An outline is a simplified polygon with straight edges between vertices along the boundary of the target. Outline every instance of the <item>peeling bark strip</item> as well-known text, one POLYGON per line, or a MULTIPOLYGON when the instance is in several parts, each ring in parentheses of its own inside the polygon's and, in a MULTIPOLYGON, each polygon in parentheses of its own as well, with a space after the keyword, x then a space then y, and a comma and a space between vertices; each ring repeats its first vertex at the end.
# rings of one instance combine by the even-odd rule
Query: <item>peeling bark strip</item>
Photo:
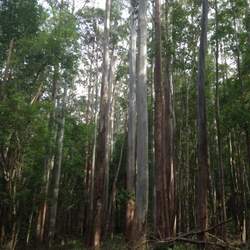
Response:
MULTIPOLYGON (((208 178, 209 174, 208 157, 207 131, 206 118, 206 113, 205 90, 205 63, 207 40, 207 32, 208 10, 208 0, 203 0, 202 3, 201 33, 200 37, 199 58, 198 69, 197 92, 197 114, 198 136, 198 165, 197 188, 196 192, 197 194, 197 225, 198 229, 205 231, 207 229, 208 221, 208 210, 207 206, 208 192, 208 178)), ((203 232, 201 232, 198 238, 201 241, 205 241, 207 235, 203 232)), ((200 244, 200 249, 204 249, 204 244, 200 244)))

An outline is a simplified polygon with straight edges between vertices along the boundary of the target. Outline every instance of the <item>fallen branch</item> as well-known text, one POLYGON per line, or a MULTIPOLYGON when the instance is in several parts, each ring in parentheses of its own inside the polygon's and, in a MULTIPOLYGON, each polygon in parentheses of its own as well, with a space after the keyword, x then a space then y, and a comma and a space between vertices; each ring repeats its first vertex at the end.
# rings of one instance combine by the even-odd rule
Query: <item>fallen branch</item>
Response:
MULTIPOLYGON (((203 233, 206 233, 211 231, 222 225, 229 223, 231 220, 232 222, 232 218, 229 219, 225 221, 212 226, 205 230, 195 230, 188 232, 179 234, 177 237, 169 238, 165 239, 165 241, 170 241, 168 240, 175 241, 177 238, 182 237, 180 238, 187 237, 203 233)), ((160 239, 159 241, 161 241, 160 239)))
POLYGON ((228 243, 220 239, 220 241, 218 242, 208 241, 204 241, 193 239, 182 237, 175 237, 177 238, 172 238, 174 239, 163 241, 165 240, 158 241, 157 240, 156 245, 167 244, 167 245, 172 244, 175 242, 183 242, 192 244, 203 245, 210 245, 218 247, 225 249, 228 249, 239 250, 241 249, 228 243))
POLYGON ((233 220, 231 218, 226 221, 222 222, 212 226, 205 230, 198 230, 192 231, 185 233, 179 234, 178 236, 170 238, 168 238, 164 240, 157 240, 157 239, 153 241, 155 245, 162 244, 172 244, 177 241, 180 241, 195 244, 204 244, 216 246, 223 248, 230 249, 240 249, 236 247, 229 244, 221 239, 214 237, 212 238, 216 238, 217 242, 209 241, 202 241, 188 238, 188 237, 201 234, 202 233, 207 233, 215 229, 220 226, 228 223, 233 220))
POLYGON ((232 221, 232 218, 231 218, 227 220, 217 224, 210 227, 205 230, 199 230, 188 232, 180 235, 178 236, 184 237, 191 236, 203 233, 207 233, 221 226, 222 225, 224 225, 232 221))
POLYGON ((199 245, 201 244, 206 245, 210 245, 220 247, 225 249, 229 249, 240 250, 240 249, 225 242, 221 240, 220 242, 204 241, 197 240, 193 239, 185 238, 178 238, 178 241, 181 241, 193 244, 197 244, 199 245))

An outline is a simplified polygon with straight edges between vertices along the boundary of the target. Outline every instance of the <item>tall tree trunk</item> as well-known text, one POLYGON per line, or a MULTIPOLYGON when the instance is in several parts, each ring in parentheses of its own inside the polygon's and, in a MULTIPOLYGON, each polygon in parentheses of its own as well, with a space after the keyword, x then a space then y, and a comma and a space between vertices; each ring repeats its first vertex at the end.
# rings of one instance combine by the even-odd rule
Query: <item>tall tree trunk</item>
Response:
POLYGON ((50 186, 51 196, 51 203, 49 209, 49 244, 50 246, 53 242, 55 236, 56 230, 57 207, 58 201, 61 172, 61 170, 63 151, 64 129, 65 125, 65 111, 66 107, 67 87, 67 82, 64 82, 64 87, 59 116, 58 119, 58 131, 57 135, 56 146, 55 165, 53 169, 51 182, 50 186))
MULTIPOLYGON (((93 228, 92 222, 92 218, 94 211, 94 182, 95 164, 96 147, 97 139, 97 128, 95 125, 94 132, 93 144, 92 153, 92 159, 90 177, 90 196, 88 214, 90 215, 87 217, 86 234, 86 242, 87 244, 91 244, 92 234, 91 236, 92 226, 93 228)), ((96 110, 95 119, 95 124, 97 124, 98 118, 98 114, 96 110)))
POLYGON ((129 93, 128 116, 128 144, 127 161, 126 184, 126 188, 129 195, 126 207, 126 236, 128 240, 131 240, 131 235, 134 217, 135 203, 134 199, 135 195, 135 181, 136 159, 136 45, 137 33, 136 26, 137 28, 136 21, 137 17, 136 13, 136 9, 137 5, 135 0, 131 0, 130 3, 131 4, 130 11, 130 38, 129 61, 129 93))
MULTIPOLYGON (((247 47, 247 52, 249 56, 250 54, 250 0, 247 0, 246 17, 246 27, 248 38, 247 42, 248 46, 247 47)), ((249 172, 250 166, 250 124, 248 123, 247 122, 245 130, 246 138, 247 156, 247 166, 249 172)), ((248 210, 248 227, 247 237, 249 243, 250 241, 250 213, 248 210)), ((250 70, 248 67, 248 75, 250 75, 250 70)), ((248 181, 250 181, 249 177, 248 176, 248 181)))
POLYGON ((175 191, 176 186, 175 179, 176 175, 175 172, 174 139, 174 111, 173 107, 174 99, 173 86, 171 69, 172 59, 170 44, 171 40, 170 36, 171 32, 169 21, 169 16, 170 12, 169 1, 167 0, 165 2, 165 47, 166 52, 165 57, 165 68, 164 91, 165 102, 164 105, 164 123, 163 127, 164 129, 163 144, 165 148, 163 157, 165 168, 164 166, 165 173, 163 174, 164 182, 165 204, 165 212, 169 227, 166 231, 167 237, 175 235, 176 223, 176 189, 175 191))
POLYGON ((117 183, 122 163, 124 147, 124 144, 122 144, 120 153, 119 162, 117 168, 115 172, 114 180, 113 180, 111 193, 109 202, 109 206, 107 211, 106 228, 105 233, 106 235, 111 234, 113 234, 114 221, 115 213, 115 207, 117 191, 117 183))
MULTIPOLYGON (((108 154, 107 161, 107 166, 105 172, 105 201, 104 205, 105 217, 107 218, 104 218, 102 228, 106 231, 107 224, 109 224, 108 220, 109 200, 109 166, 112 159, 112 155, 113 135, 113 106, 113 101, 114 95, 113 91, 114 81, 114 68, 116 61, 116 59, 114 55, 114 47, 111 54, 109 69, 108 84, 108 114, 109 114, 108 118, 107 145, 107 150, 108 154)), ((107 235, 105 232, 104 237, 107 235)))
MULTIPOLYGON (((98 79, 98 74, 95 74, 95 78, 94 81, 95 83, 93 89, 93 101, 92 99, 94 113, 93 118, 94 126, 95 124, 94 130, 94 134, 92 140, 92 148, 90 176, 89 189, 89 199, 87 212, 88 216, 87 215, 85 229, 86 230, 85 239, 87 245, 91 244, 92 230, 93 227, 92 222, 93 213, 94 205, 94 180, 96 153, 97 133, 98 113, 98 100, 99 90, 98 83, 99 77, 98 79)), ((96 69, 98 68, 98 53, 95 59, 95 65, 96 69)), ((93 47, 93 54, 94 52, 95 51, 93 47)))
MULTIPOLYGON (((244 172, 244 169, 243 170, 239 172, 239 179, 241 183, 241 191, 242 195, 243 205, 244 208, 242 213, 241 228, 241 238, 243 243, 245 243, 248 237, 247 233, 247 228, 250 227, 250 226, 248 226, 246 221, 250 220, 249 219, 249 217, 247 220, 248 215, 247 202, 247 194, 246 196, 247 188, 247 179, 243 172, 244 172)), ((244 89, 244 83, 241 70, 241 56, 240 43, 240 39, 237 24, 237 18, 234 11, 233 12, 233 23, 235 31, 234 35, 236 50, 236 62, 237 68, 238 78, 240 85, 241 95, 243 95, 244 89)), ((247 151, 249 146, 248 144, 249 138, 247 138, 248 135, 249 125, 246 121, 244 126, 244 130, 246 137, 247 149, 247 151)), ((247 36, 248 40, 247 41, 249 46, 250 40, 250 36, 249 21, 247 20, 246 21, 247 36)), ((250 4, 249 0, 247 0, 246 17, 248 19, 250 16, 249 6, 250 4)), ((231 6, 231 8, 234 9, 234 2, 230 0, 231 6)), ((244 164, 243 168, 245 168, 244 164)))
MULTIPOLYGON (((197 189, 197 225, 199 230, 206 230, 208 225, 208 209, 207 205, 208 193, 208 178, 209 174, 208 157, 207 129, 206 120, 206 112, 205 89, 205 63, 207 40, 207 31, 208 9, 208 0, 203 0, 202 3, 201 31, 200 39, 199 56, 198 70, 197 91, 197 114, 198 136, 198 166, 197 189)), ((197 236, 201 240, 206 240, 206 233, 202 233, 197 236)), ((200 245, 200 249, 204 249, 204 245, 200 245)))
POLYGON ((102 234, 102 227, 105 215, 105 203, 106 205, 105 196, 105 173, 107 173, 108 161, 108 131, 109 115, 108 111, 109 107, 108 93, 109 83, 109 66, 110 62, 109 53, 109 46, 110 26, 111 4, 111 0, 106 0, 105 20, 104 25, 104 31, 103 54, 103 65, 101 93, 100 109, 97 140, 95 169, 94 192, 94 205, 93 230, 92 239, 91 245, 96 249, 100 249, 101 238, 102 234))
POLYGON ((147 99, 147 0, 139 0, 138 31, 138 61, 136 89, 137 124, 137 164, 136 187, 136 207, 135 212, 136 230, 134 235, 137 241, 138 245, 138 249, 146 249, 146 246, 143 241, 145 240, 146 234, 146 227, 148 207, 148 122, 147 99))
POLYGON ((42 190, 41 190, 43 197, 42 203, 38 210, 37 224, 36 233, 36 237, 39 242, 41 242, 44 240, 44 236, 45 226, 47 218, 48 200, 49 184, 51 173, 52 170, 54 166, 54 160, 55 154, 54 147, 55 149, 56 131, 56 125, 55 121, 56 109, 56 105, 57 105, 56 101, 58 93, 58 74, 59 74, 58 70, 58 65, 56 65, 54 74, 53 78, 52 93, 51 102, 52 100, 52 106, 49 118, 49 122, 48 127, 49 134, 48 141, 46 149, 46 154, 44 164, 43 182, 42 186, 42 190))
MULTIPOLYGON (((91 182, 91 169, 92 161, 91 163, 92 157, 92 134, 88 134, 86 139, 86 143, 84 151, 85 151, 85 159, 84 170, 85 174, 83 180, 83 184, 84 196, 86 197, 85 201, 82 206, 78 223, 81 234, 83 234, 84 227, 88 224, 88 220, 89 216, 88 215, 90 204, 91 182)), ((89 126, 93 121, 93 117, 91 113, 91 102, 93 101, 91 97, 92 93, 91 88, 93 88, 94 89, 92 85, 93 71, 92 67, 93 63, 93 60, 91 60, 90 73, 88 91, 88 100, 86 106, 86 113, 85 117, 86 123, 89 126)), ((86 226, 86 231, 88 227, 86 226)))
MULTIPOLYGON (((225 188, 224 168, 222 154, 222 148, 220 118, 220 113, 219 92, 219 50, 218 29, 218 11, 217 0, 215 2, 216 27, 216 51, 215 55, 216 65, 216 87, 215 92, 216 90, 215 97, 215 116, 216 124, 217 140, 218 162, 220 176, 219 193, 219 200, 220 198, 219 204, 219 208, 220 218, 221 222, 226 221, 226 214, 225 195, 225 191, 224 186, 225 188)), ((225 224, 222 224, 221 228, 220 228, 223 239, 227 239, 226 238, 225 224)))
POLYGON ((165 122, 164 121, 165 117, 164 112, 164 93, 162 81, 162 71, 161 48, 161 22, 160 18, 161 14, 161 5, 160 0, 155 0, 155 63, 154 78, 155 100, 155 107, 154 126, 155 158, 155 170, 156 200, 156 234, 161 238, 165 238, 169 236, 169 216, 166 216, 166 209, 169 210, 165 203, 167 194, 165 193, 164 186, 167 183, 164 183, 165 164, 162 163, 165 161, 165 149, 164 126, 165 122))
POLYGON ((190 133, 189 114, 189 84, 186 80, 186 92, 185 111, 185 125, 186 129, 185 146, 185 170, 186 175, 185 180, 185 190, 186 196, 185 200, 186 218, 186 231, 189 231, 190 229, 190 210, 192 210, 188 208, 192 207, 190 205, 190 180, 190 133))

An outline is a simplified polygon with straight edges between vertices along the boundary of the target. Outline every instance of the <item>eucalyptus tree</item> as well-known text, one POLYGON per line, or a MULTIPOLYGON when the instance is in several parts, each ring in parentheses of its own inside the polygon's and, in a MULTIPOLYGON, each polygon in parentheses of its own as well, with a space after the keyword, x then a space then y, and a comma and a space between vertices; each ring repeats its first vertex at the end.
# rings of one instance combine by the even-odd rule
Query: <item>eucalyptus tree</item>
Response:
POLYGON ((49 242, 50 240, 49 245, 51 246, 53 242, 53 240, 55 236, 56 228, 57 208, 60 185, 61 171, 63 152, 64 131, 65 123, 65 111, 66 107, 67 89, 67 79, 63 80, 65 81, 63 89, 63 95, 60 101, 61 103, 59 107, 60 110, 57 115, 58 117, 56 123, 57 121, 58 126, 57 131, 56 146, 57 146, 53 171, 50 185, 51 193, 51 203, 49 207, 49 242))
MULTIPOLYGON (((208 0, 203 0, 202 3, 201 29, 200 39, 199 56, 198 68, 197 89, 197 115, 198 137, 198 173, 197 180, 198 178, 197 189, 197 225, 200 231, 204 231, 198 235, 200 240, 206 240, 206 235, 205 231, 208 226, 208 178, 209 174, 208 157, 207 127, 206 114, 205 88, 205 64, 207 41, 207 33, 208 11, 208 0)), ((199 248, 203 250, 205 246, 201 244, 199 248)))
MULTIPOLYGON (((219 40, 218 27, 219 23, 218 16, 218 5, 217 0, 215 2, 215 34, 216 38, 215 45, 216 46, 215 51, 215 60, 216 72, 215 97, 215 116, 216 124, 217 140, 218 164, 220 175, 220 180, 221 180, 219 192, 219 197, 220 201, 219 202, 220 206, 219 211, 220 209, 220 219, 222 222, 227 220, 226 219, 225 188, 225 182, 224 165, 222 155, 222 144, 221 129, 220 108, 219 86, 219 40)), ((221 227, 221 233, 224 240, 226 238, 226 234, 225 227, 223 224, 221 227)))
POLYGON ((95 162, 97 137, 97 126, 99 107, 100 95, 99 97, 100 89, 100 76, 103 45, 102 44, 102 40, 103 34, 100 28, 103 24, 103 17, 104 13, 102 9, 98 8, 85 6, 85 7, 77 11, 77 17, 79 25, 79 32, 86 35, 80 37, 81 55, 80 60, 84 66, 80 68, 80 73, 77 82, 79 82, 83 88, 88 88, 88 94, 86 98, 86 114, 85 116, 86 122, 90 127, 94 127, 94 131, 90 134, 89 133, 86 148, 87 155, 85 161, 86 171, 86 176, 84 183, 85 202, 82 213, 83 219, 82 225, 86 225, 84 230, 86 231, 85 238, 86 243, 90 243, 92 227, 93 202, 95 162))
POLYGON ((128 115, 128 151, 127 156, 128 160, 127 167, 127 174, 126 187, 129 194, 129 198, 127 203, 126 220, 126 230, 127 238, 131 240, 131 234, 133 223, 135 206, 134 202, 135 188, 136 159, 136 53, 137 49, 136 45, 137 33, 137 13, 136 15, 137 4, 135 0, 130 0, 130 32, 129 65, 129 92, 128 115))
MULTIPOLYGON (((112 238, 112 248, 121 249, 125 242, 115 245, 123 233, 132 244, 132 248, 145 248, 151 226, 152 216, 154 216, 155 236, 165 239, 178 233, 193 230, 201 230, 197 238, 187 236, 186 240, 203 248, 199 243, 210 240, 211 235, 205 233, 211 226, 219 244, 229 246, 232 239, 240 238, 243 245, 249 238, 249 200, 250 190, 249 161, 250 157, 249 126, 249 92, 249 0, 235 1, 227 0, 210 2, 214 10, 208 15, 207 0, 202 0, 202 16, 200 1, 153 1, 148 14, 153 10, 152 26, 147 20, 147 1, 131 0, 128 11, 127 1, 117 0, 106 0, 106 10, 96 7, 92 1, 78 1, 83 8, 79 10, 72 0, 40 1, 41 5, 35 0, 5 0, 0 2, 0 85, 0 248, 39 248, 41 243, 65 244, 73 238, 82 245, 82 237, 97 250, 105 243, 107 238, 112 238), (212 38, 207 50, 207 37, 212 38), (234 224, 228 223, 227 218, 233 218, 234 224), (155 187, 156 191, 154 198, 151 192, 155 187), (198 65, 197 87, 195 84, 198 65), (200 46, 196 46, 200 37, 200 46), (197 123, 198 130, 193 129, 197 123)), ((208 244, 217 244, 214 239, 208 244)))
POLYGON ((135 223, 135 227, 134 236, 139 249, 145 249, 146 245, 143 243, 146 237, 147 225, 148 201, 148 122, 147 99, 147 40, 147 0, 139 0, 138 19, 138 55, 136 91, 136 99, 137 121, 137 163, 136 186, 136 196, 135 223))
POLYGON ((97 143, 96 154, 95 167, 94 194, 94 201, 93 222, 93 231, 92 235, 91 244, 95 249, 100 249, 102 230, 103 224, 105 220, 105 195, 104 191, 105 187, 105 175, 107 174, 108 164, 108 130, 109 114, 108 110, 109 104, 108 96, 109 88, 109 70, 110 59, 109 50, 110 32, 111 0, 106 0, 106 5, 104 27, 103 54, 102 77, 100 108, 97 137, 97 143))
POLYGON ((166 153, 170 157, 169 153, 166 152, 166 140, 165 142, 166 126, 165 120, 166 118, 165 97, 163 85, 162 74, 162 49, 161 41, 162 43, 161 20, 161 1, 157 0, 155 2, 155 66, 154 75, 155 103, 154 107, 155 113, 154 130, 155 161, 155 170, 156 206, 155 211, 156 209, 156 222, 156 229, 155 227, 156 232, 159 237, 165 238, 170 236, 170 223, 169 212, 168 199, 167 197, 170 189, 166 189, 166 169, 165 161, 166 153))
POLYGON ((170 227, 165 231, 169 236, 175 234, 176 214, 176 173, 175 140, 175 121, 174 98, 174 89, 173 76, 174 72, 173 63, 173 56, 172 49, 173 25, 171 22, 173 9, 171 1, 166 0, 164 7, 164 17, 165 23, 164 28, 164 47, 165 51, 164 64, 164 107, 163 130, 163 163, 166 167, 163 167, 163 184, 165 191, 162 193, 167 193, 163 200, 165 204, 166 222, 170 227))

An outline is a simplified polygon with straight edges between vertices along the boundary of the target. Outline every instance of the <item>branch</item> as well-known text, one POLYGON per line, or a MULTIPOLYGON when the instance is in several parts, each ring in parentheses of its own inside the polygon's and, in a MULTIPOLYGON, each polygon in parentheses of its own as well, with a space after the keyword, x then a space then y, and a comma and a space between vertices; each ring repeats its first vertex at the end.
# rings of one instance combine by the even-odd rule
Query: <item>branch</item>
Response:
MULTIPOLYGON (((206 241, 203 241, 195 240, 187 238, 188 237, 199 234, 209 232, 220 226, 228 223, 233 220, 231 218, 227 220, 212 226, 205 230, 198 230, 192 231, 178 235, 177 237, 169 238, 168 238, 164 240, 156 240, 155 244, 171 244, 177 241, 183 241, 195 244, 210 244, 216 245, 222 247, 230 247, 227 243, 222 240, 220 241, 224 243, 218 243, 206 241)), ((236 248, 232 248, 232 246, 231 245, 231 249, 238 249, 236 248)))
POLYGON ((43 92, 42 90, 43 86, 43 82, 42 82, 39 87, 36 94, 35 94, 30 103, 32 105, 37 101, 39 100, 43 92))
POLYGON ((229 249, 240 250, 240 248, 238 248, 227 243, 220 239, 219 238, 220 242, 204 241, 197 240, 185 238, 180 237, 180 238, 177 239, 177 241, 181 241, 193 244, 196 244, 201 245, 199 244, 207 245, 211 245, 219 247, 226 249, 229 249))
POLYGON ((210 227, 205 230, 199 230, 188 232, 184 234, 180 235, 180 237, 185 236, 183 237, 195 235, 197 234, 206 233, 211 231, 221 226, 222 225, 224 225, 232 221, 232 218, 227 219, 229 220, 224 221, 210 227))

